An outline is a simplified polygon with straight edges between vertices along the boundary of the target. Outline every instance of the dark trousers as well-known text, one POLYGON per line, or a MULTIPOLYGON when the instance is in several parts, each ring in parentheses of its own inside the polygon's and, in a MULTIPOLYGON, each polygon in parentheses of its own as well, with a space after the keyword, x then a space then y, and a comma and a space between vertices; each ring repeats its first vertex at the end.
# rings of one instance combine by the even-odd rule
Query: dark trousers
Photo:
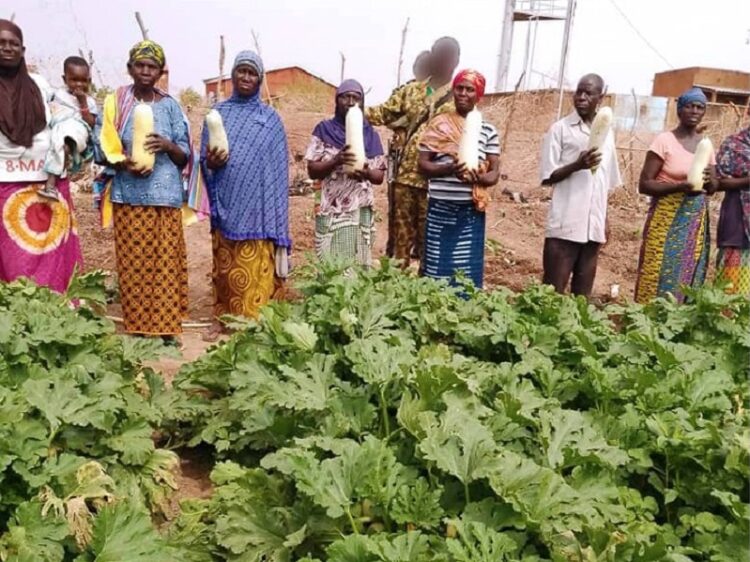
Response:
POLYGON ((556 238, 546 238, 543 253, 543 266, 544 270, 543 283, 552 285, 558 293, 565 293, 572 274, 571 291, 574 295, 581 295, 589 297, 592 291, 596 272, 598 256, 601 244, 595 242, 579 243, 556 238))

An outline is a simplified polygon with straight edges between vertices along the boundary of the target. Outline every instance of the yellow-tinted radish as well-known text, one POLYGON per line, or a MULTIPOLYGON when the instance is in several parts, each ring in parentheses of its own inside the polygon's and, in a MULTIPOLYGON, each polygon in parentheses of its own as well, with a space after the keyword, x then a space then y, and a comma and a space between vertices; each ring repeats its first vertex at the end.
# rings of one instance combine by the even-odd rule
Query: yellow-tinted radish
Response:
POLYGON ((155 161, 155 155, 145 148, 145 143, 149 134, 154 133, 154 123, 153 112, 151 106, 140 102, 133 110, 133 139, 131 159, 137 167, 143 170, 149 171, 153 169, 155 161))

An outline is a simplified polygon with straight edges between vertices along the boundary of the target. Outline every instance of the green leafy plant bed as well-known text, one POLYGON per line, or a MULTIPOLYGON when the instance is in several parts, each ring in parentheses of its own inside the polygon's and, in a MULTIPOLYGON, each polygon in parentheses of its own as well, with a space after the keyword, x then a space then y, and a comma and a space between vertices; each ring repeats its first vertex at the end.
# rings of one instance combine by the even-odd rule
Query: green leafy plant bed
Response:
POLYGON ((174 453, 155 447, 151 434, 161 424, 166 396, 160 375, 142 367, 143 361, 155 357, 163 347, 149 340, 125 338, 115 335, 112 323, 93 313, 90 307, 104 304, 103 276, 95 274, 76 279, 68 295, 61 296, 26 282, 0 285, 0 560, 16 562, 106 561, 111 562, 159 562, 176 559, 180 551, 156 533, 154 523, 164 516, 170 494, 176 486, 175 471, 179 460, 174 453), (85 298, 87 306, 71 305, 85 298))
MULTIPOLYGON (((148 396, 126 424, 127 405, 108 434, 136 433, 134 452, 110 436, 93 454, 121 470, 142 465, 154 451, 145 447, 144 425, 159 425, 177 444, 211 446, 218 462, 211 475, 215 490, 210 500, 186 500, 167 540, 182 547, 185 560, 378 562, 415 561, 487 562, 510 561, 738 561, 747 557, 750 516, 748 493, 750 430, 748 423, 748 360, 750 356, 750 302, 712 288, 689 293, 690 304, 679 306, 669 301, 596 310, 585 302, 535 286, 520 294, 501 291, 462 294, 432 281, 406 276, 385 261, 379 269, 341 273, 331 266, 314 272, 299 286, 304 298, 297 303, 275 303, 264 309, 263 317, 179 372, 169 395, 147 376, 148 396)), ((132 363, 101 359, 113 373, 132 372, 132 363)), ((40 404, 36 418, 47 436, 54 426, 40 404)), ((83 425, 99 432, 101 414, 92 412, 83 425)), ((81 431, 75 418, 59 437, 81 431)), ((64 440, 76 456, 81 439, 64 440)), ((22 378, 6 368, 12 381, 22 378)))

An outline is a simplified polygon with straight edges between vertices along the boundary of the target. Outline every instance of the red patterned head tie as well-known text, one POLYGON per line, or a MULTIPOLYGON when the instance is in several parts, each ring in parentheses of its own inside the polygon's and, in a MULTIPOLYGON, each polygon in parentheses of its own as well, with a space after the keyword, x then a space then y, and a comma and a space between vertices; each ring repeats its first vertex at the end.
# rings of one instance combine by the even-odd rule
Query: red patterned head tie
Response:
POLYGON ((477 94, 477 101, 483 97, 485 92, 486 80, 484 76, 478 71, 470 69, 466 69, 459 72, 456 76, 453 82, 453 86, 454 88, 463 81, 471 82, 474 86, 477 94))

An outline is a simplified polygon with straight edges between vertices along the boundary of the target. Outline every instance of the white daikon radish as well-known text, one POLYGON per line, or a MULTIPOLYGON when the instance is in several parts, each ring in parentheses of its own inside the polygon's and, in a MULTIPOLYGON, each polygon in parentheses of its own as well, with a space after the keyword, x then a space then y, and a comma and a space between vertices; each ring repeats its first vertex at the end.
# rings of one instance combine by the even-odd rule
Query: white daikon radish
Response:
POLYGON ((155 159, 155 155, 147 150, 144 145, 149 134, 153 133, 154 129, 154 123, 153 112, 151 106, 140 102, 133 110, 133 139, 131 159, 139 168, 146 170, 153 170, 155 159))
POLYGON ((479 144, 482 125, 482 115, 478 110, 474 109, 466 115, 463 131, 459 146, 458 158, 459 162, 464 164, 468 170, 477 170, 479 167, 479 144))
POLYGON ((364 135, 363 137, 363 114, 358 104, 350 107, 346 114, 345 123, 345 141, 348 146, 350 151, 354 154, 355 158, 353 165, 348 165, 344 167, 346 173, 362 170, 365 164, 364 135))
POLYGON ((704 185, 703 174, 711 159, 714 149, 711 141, 708 137, 704 136, 702 140, 697 145, 687 179, 692 186, 694 191, 698 191, 702 190, 704 185))
POLYGON ((228 153, 229 148, 228 141, 222 118, 218 111, 212 109, 207 115, 205 119, 208 132, 208 145, 209 149, 217 149, 228 153))
MULTIPOLYGON (((601 107, 597 112, 593 120, 591 127, 588 149, 596 149, 600 152, 605 142, 613 121, 613 114, 611 108, 607 107, 601 107)), ((596 172, 599 167, 591 167, 591 174, 596 172)))

